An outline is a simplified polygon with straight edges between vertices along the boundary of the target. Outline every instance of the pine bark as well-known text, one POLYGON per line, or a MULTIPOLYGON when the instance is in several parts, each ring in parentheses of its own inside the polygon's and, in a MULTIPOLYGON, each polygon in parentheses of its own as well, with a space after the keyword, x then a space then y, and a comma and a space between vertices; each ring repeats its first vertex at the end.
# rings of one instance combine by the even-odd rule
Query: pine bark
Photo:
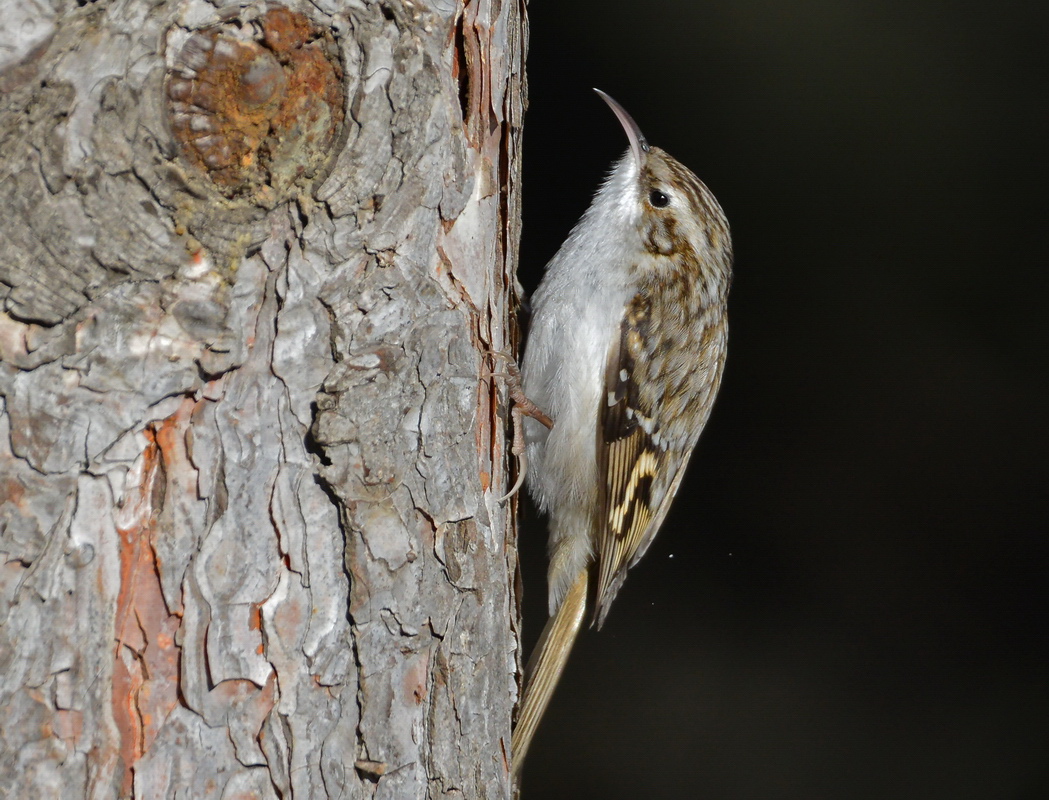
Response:
POLYGON ((0 1, 0 457, 0 797, 507 798, 510 721, 519 670, 512 507, 497 502, 508 484, 505 390, 492 377, 492 352, 513 350, 525 21, 523 4, 453 0, 339 0, 218 10, 201 0, 41 4, 0 1))

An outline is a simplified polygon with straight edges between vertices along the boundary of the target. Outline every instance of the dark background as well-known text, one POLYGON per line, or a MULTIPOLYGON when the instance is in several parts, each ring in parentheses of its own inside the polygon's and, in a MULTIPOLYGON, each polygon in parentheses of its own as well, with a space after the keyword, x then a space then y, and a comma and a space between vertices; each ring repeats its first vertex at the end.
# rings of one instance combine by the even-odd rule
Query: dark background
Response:
MULTIPOLYGON (((605 89, 631 112, 649 139, 692 168, 719 197, 732 224, 736 248, 729 359, 723 388, 673 512, 643 562, 631 573, 602 632, 583 634, 525 769, 525 798, 1049 798, 1049 699, 1046 659, 1049 439, 1045 422, 1049 285, 1046 142, 1049 131, 1049 15, 1043 3, 819 2, 532 0, 521 278, 529 292, 627 140, 591 86, 605 89)), ((523 531, 526 631, 531 643, 545 620, 545 525, 532 511, 523 531)))

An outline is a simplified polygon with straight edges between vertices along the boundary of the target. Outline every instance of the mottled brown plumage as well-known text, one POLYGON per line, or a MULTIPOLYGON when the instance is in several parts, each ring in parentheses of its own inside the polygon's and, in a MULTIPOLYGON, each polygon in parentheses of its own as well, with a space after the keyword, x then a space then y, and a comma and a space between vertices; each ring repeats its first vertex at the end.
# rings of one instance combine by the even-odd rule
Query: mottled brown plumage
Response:
POLYGON ((715 198, 694 174, 662 150, 649 147, 628 114, 604 94, 631 139, 631 152, 619 163, 553 261, 533 299, 533 321, 523 367, 524 393, 555 420, 550 430, 530 420, 526 424, 529 490, 550 519, 550 619, 532 658, 513 742, 513 767, 516 773, 559 677, 590 600, 594 622, 600 627, 628 572, 650 546, 681 483, 691 453, 708 417, 721 380, 727 341, 726 301, 730 282, 732 254, 728 224, 715 198))

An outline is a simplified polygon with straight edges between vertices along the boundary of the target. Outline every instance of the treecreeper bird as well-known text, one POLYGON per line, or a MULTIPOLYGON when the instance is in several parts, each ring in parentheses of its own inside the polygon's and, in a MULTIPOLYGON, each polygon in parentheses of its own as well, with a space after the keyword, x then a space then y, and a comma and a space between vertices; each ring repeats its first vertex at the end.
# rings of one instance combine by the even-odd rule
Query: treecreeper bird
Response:
POLYGON ((708 418, 720 384, 727 347, 726 301, 731 279, 732 249, 728 222, 716 198, 692 172, 661 149, 650 146, 626 110, 599 90, 622 124, 631 144, 547 268, 533 299, 533 315, 522 370, 524 396, 553 419, 552 429, 532 419, 525 420, 528 489, 549 520, 549 619, 529 664, 520 712, 512 735, 512 772, 517 776, 590 604, 593 624, 600 628, 630 568, 643 556, 659 529, 680 486, 691 453, 708 418))

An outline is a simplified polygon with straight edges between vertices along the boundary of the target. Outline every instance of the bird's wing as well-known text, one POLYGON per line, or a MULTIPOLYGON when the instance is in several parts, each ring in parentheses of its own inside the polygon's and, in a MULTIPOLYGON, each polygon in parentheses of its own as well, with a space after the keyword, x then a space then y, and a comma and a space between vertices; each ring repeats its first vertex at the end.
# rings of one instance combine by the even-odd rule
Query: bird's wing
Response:
MULTIPOLYGON (((672 435, 662 428, 661 414, 668 402, 655 385, 659 371, 651 362, 653 354, 648 303, 639 296, 628 308, 610 348, 605 370, 605 394, 600 405, 597 433, 597 453, 601 493, 596 535, 598 566, 594 623, 600 627, 630 568, 642 557, 660 528, 681 484, 692 449, 705 422, 720 380, 723 357, 716 358, 708 372, 707 384, 696 398, 686 398, 687 414, 696 414, 688 436, 672 435)), ((717 325, 703 331, 700 341, 705 344, 725 334, 717 325)))
POLYGON ((600 626, 629 569, 655 536, 680 481, 680 474, 673 477, 671 489, 660 497, 653 496, 660 478, 670 466, 683 474, 683 464, 673 464, 665 447, 660 445, 653 409, 647 407, 641 382, 645 379, 643 360, 649 320, 647 303, 632 303, 622 321, 618 337, 613 338, 605 369, 605 392, 600 407, 597 431, 599 478, 602 482, 597 530, 598 572, 594 621, 600 626))

